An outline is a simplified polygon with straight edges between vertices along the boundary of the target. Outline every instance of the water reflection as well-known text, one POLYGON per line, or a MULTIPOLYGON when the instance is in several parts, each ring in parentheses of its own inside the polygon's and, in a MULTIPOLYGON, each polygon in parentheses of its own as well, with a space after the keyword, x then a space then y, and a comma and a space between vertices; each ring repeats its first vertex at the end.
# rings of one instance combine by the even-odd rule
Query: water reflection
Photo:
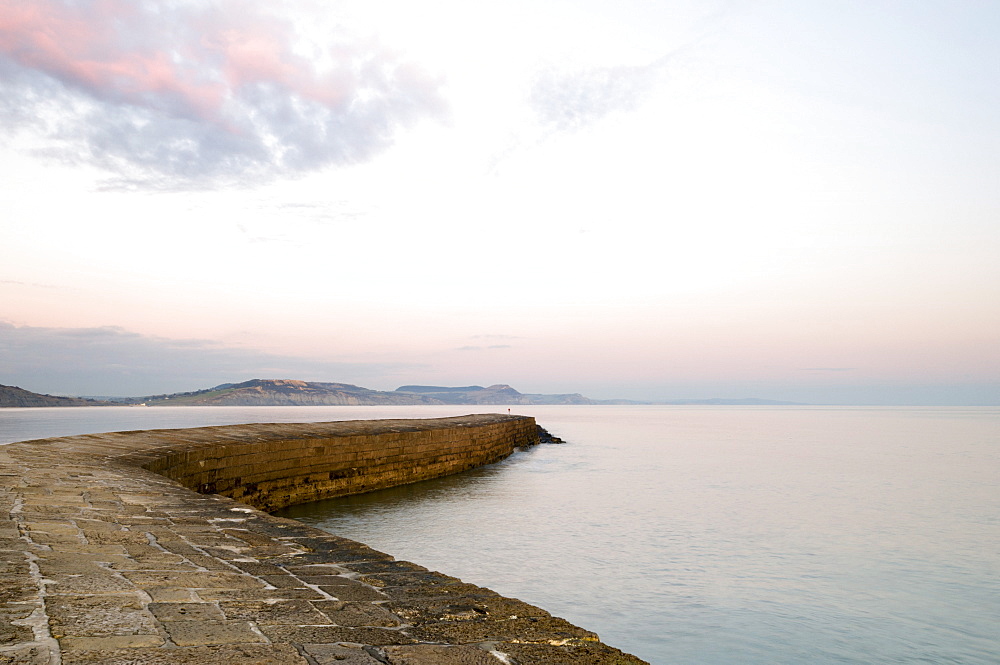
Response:
POLYGON ((369 520, 378 515, 395 514, 394 520, 439 519, 441 507, 457 501, 481 502, 483 498, 491 496, 491 485, 495 487, 501 482, 503 474, 509 474, 522 457, 530 454, 531 450, 517 453, 504 462, 474 469, 458 474, 361 494, 325 500, 289 507, 274 514, 298 520, 333 532, 338 528, 348 528, 359 519, 369 520))

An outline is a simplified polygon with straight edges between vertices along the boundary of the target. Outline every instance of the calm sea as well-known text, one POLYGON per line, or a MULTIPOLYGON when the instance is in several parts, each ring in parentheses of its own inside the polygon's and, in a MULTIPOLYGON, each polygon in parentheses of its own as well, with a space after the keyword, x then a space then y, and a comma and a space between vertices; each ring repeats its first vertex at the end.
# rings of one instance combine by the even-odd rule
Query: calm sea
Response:
MULTIPOLYGON (((515 407, 569 442, 527 449, 496 465, 436 481, 289 509, 286 514, 390 553, 532 603, 599 633, 604 641, 658 664, 1000 663, 1000 408, 694 407, 542 406, 515 407)), ((454 415, 476 411, 506 411, 506 407, 368 407, 172 408, 0 409, 0 442, 86 432, 211 424, 454 415)))

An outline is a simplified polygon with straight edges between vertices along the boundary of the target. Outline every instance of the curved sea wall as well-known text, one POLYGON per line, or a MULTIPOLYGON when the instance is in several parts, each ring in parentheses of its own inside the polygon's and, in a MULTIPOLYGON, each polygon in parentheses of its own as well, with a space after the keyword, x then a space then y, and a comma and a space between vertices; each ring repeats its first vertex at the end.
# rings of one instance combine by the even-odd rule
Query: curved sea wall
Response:
POLYGON ((458 418, 299 424, 266 424, 110 433, 48 439, 0 446, 0 664, 39 665, 111 663, 189 664, 206 663, 344 665, 425 665, 522 663, 636 664, 644 662, 601 643, 595 635, 528 604, 394 558, 358 543, 262 511, 318 499, 361 492, 446 475, 503 459, 515 449, 539 442, 533 418, 479 414, 458 418))
POLYGON ((129 433, 127 446, 140 436, 154 445, 126 455, 127 460, 203 494, 222 494, 262 510, 272 511, 291 505, 385 488, 452 474, 502 460, 517 448, 538 444, 537 427, 533 418, 486 415, 439 419, 358 421, 305 424, 271 424, 205 428, 167 432, 129 433))

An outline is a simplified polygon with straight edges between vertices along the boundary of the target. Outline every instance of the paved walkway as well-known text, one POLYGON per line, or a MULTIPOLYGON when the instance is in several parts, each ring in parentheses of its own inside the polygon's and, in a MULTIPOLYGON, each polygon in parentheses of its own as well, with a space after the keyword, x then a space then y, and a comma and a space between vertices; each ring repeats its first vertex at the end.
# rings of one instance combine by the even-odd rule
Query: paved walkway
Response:
POLYGON ((597 636, 527 604, 373 550, 365 545, 258 511, 225 497, 193 493, 172 481, 121 460, 120 452, 102 454, 102 434, 0 446, 0 664, 36 665, 224 663, 290 665, 497 665, 501 663, 639 664, 645 662, 598 642, 597 636))

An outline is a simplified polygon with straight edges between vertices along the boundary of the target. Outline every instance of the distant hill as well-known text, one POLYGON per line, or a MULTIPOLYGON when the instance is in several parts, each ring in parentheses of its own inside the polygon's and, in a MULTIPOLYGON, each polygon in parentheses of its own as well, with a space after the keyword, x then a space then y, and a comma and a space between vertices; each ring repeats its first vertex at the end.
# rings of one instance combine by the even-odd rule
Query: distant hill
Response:
POLYGON ((132 403, 144 403, 148 406, 266 406, 343 405, 435 405, 449 404, 488 405, 542 404, 593 404, 600 403, 577 394, 550 395, 536 394, 523 394, 508 385, 452 387, 426 386, 403 386, 394 391, 379 391, 349 384, 284 380, 256 379, 236 384, 222 384, 212 388, 189 392, 148 396, 132 399, 132 403))
POLYGON ((577 393, 569 394, 524 394, 505 384, 497 384, 485 388, 480 386, 450 387, 411 385, 399 387, 395 392, 406 395, 417 395, 434 398, 445 404, 513 405, 538 404, 594 404, 599 403, 577 393))
POLYGON ((97 400, 55 396, 31 392, 15 386, 0 385, 0 408, 9 407, 64 407, 87 406, 105 406, 111 403, 97 400))
POLYGON ((430 397, 372 390, 349 384, 299 381, 295 380, 274 380, 256 379, 236 384, 223 384, 212 388, 190 392, 147 396, 133 400, 151 406, 307 406, 442 404, 442 402, 430 397))
POLYGON ((150 395, 129 400, 134 403, 143 403, 149 406, 359 406, 441 404, 602 404, 576 393, 565 395, 542 395, 521 393, 507 385, 450 387, 442 386, 403 386, 391 392, 371 389, 344 383, 325 383, 314 381, 298 381, 290 379, 256 379, 240 383, 224 383, 213 388, 166 395, 150 395))
POLYGON ((497 384, 485 388, 481 386, 450 387, 415 385, 408 385, 397 388, 395 392, 412 394, 432 397, 446 404, 495 404, 499 405, 514 404, 556 405, 561 404, 601 405, 793 405, 798 403, 754 398, 742 398, 738 399, 714 398, 667 401, 605 400, 596 400, 585 397, 578 393, 566 394, 524 394, 505 384, 497 384))
POLYGON ((630 405, 657 404, 680 405, 786 405, 795 403, 753 398, 739 399, 709 399, 648 402, 627 400, 593 400, 578 393, 564 394, 540 394, 522 393, 507 384, 497 384, 486 387, 476 385, 457 387, 417 385, 404 385, 393 391, 378 391, 350 384, 293 380, 255 379, 239 383, 226 383, 210 388, 186 392, 129 398, 86 399, 35 394, 17 387, 0 386, 0 407, 63 406, 98 406, 118 404, 144 404, 148 406, 343 406, 390 405, 630 405))

